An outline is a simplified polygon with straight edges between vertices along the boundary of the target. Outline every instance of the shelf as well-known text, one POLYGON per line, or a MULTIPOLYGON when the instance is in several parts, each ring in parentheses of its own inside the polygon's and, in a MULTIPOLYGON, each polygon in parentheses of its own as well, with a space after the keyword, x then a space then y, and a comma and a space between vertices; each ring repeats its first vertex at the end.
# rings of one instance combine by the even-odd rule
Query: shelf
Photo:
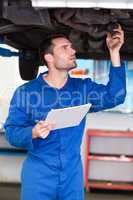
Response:
POLYGON ((101 156, 97 155, 88 155, 87 159, 88 157, 88 160, 92 160, 107 161, 114 161, 129 162, 133 162, 133 157, 128 157, 123 155, 119 156, 105 156, 99 155, 101 156))
POLYGON ((89 136, 104 137, 122 137, 126 138, 124 137, 128 138, 129 136, 129 138, 133 137, 133 131, 128 131, 130 130, 124 131, 114 131, 104 130, 100 130, 94 129, 96 130, 88 129, 87 132, 88 137, 89 136))
MULTIPOLYGON (((133 190, 133 184, 132 179, 127 179, 126 181, 129 180, 129 182, 124 182, 124 181, 118 182, 110 180, 111 181, 104 181, 104 177, 103 180, 96 179, 90 175, 90 170, 92 170, 92 169, 90 164, 91 160, 93 164, 96 163, 98 168, 98 165, 101 166, 101 162, 93 162, 94 161, 103 161, 102 164, 105 163, 107 168, 110 163, 110 161, 115 162, 113 165, 117 166, 117 170, 118 169, 118 165, 123 165, 124 167, 130 164, 127 163, 132 163, 129 165, 132 165, 133 159, 133 155, 126 155, 126 151, 125 150, 124 154, 117 154, 117 148, 115 154, 106 154, 106 152, 100 153, 101 152, 93 153, 91 151, 91 139, 94 137, 101 138, 99 137, 104 138, 102 137, 110 138, 112 137, 117 139, 120 138, 120 139, 123 138, 126 142, 126 138, 128 138, 133 139, 133 131, 128 131, 130 130, 124 131, 115 131, 103 130, 91 129, 87 129, 86 134, 86 150, 85 169, 85 187, 87 191, 90 188, 104 189, 123 190, 133 190), (119 162, 124 162, 126 163, 121 163, 119 162), (90 180, 93 178, 94 178, 94 180, 90 180)), ((98 173, 102 173, 101 171, 98 173)))
POLYGON ((114 189, 119 190, 133 190, 133 183, 129 183, 125 182, 121 183, 122 182, 117 182, 103 181, 95 181, 89 180, 89 188, 104 189, 109 189, 116 190, 114 189))

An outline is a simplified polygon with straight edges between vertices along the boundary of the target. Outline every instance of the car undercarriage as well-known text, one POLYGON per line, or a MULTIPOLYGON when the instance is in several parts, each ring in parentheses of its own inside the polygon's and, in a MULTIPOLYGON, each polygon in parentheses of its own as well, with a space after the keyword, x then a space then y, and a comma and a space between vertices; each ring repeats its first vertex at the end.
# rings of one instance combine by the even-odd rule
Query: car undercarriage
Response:
POLYGON ((72 41, 73 45, 77 52, 77 58, 91 59, 95 59, 100 60, 109 59, 108 50, 106 46, 106 36, 107 32, 113 33, 113 29, 120 24, 124 30, 125 38, 125 42, 121 50, 121 55, 122 59, 129 60, 133 60, 133 9, 115 9, 93 8, 36 8, 32 6, 32 2, 29 0, 3 0, 0 4, 0 42, 11 46, 19 50, 19 68, 22 79, 29 80, 35 78, 38 72, 38 68, 41 64, 39 57, 39 47, 41 43, 49 34, 54 33, 63 33, 69 36, 70 40, 72 41))

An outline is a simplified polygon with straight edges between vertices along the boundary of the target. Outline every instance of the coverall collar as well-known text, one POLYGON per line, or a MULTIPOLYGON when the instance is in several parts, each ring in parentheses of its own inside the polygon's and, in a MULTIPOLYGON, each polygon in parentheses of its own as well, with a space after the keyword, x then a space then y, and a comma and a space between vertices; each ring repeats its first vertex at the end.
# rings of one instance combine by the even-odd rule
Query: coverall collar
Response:
POLYGON ((43 78, 43 76, 47 74, 48 72, 47 70, 46 72, 40 73, 37 79, 40 83, 40 84, 44 86, 45 85, 50 88, 52 88, 58 90, 62 90, 66 88, 67 88, 67 87, 70 82, 71 78, 69 74, 68 73, 68 78, 65 84, 62 88, 58 89, 59 88, 55 88, 49 85, 43 78))

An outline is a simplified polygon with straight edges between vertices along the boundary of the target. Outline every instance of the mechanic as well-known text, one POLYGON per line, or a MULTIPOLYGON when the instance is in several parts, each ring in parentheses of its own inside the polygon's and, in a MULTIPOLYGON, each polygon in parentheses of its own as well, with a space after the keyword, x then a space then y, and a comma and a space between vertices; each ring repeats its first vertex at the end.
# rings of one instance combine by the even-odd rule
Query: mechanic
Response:
POLYGON ((6 137, 10 144, 20 148, 24 148, 28 150, 28 154, 23 164, 21 179, 22 183, 21 192, 21 200, 83 200, 84 198, 82 165, 80 153, 80 147, 85 125, 85 117, 81 122, 79 126, 59 129, 54 129, 55 125, 54 122, 47 122, 45 119, 48 113, 51 109, 55 109, 91 103, 92 105, 89 112, 95 112, 110 108, 111 108, 124 102, 126 94, 126 87, 125 68, 124 63, 120 63, 120 49, 124 42, 124 33, 120 26, 115 30, 115 35, 107 34, 106 43, 109 50, 111 61, 109 80, 107 85, 94 83, 90 78, 83 79, 79 78, 73 78, 69 76, 68 72, 72 69, 76 68, 76 52, 68 38, 61 34, 51 36, 41 44, 40 51, 44 61, 47 65, 48 71, 39 75, 37 78, 24 84, 16 89, 10 104, 9 114, 5 124, 6 133, 6 137))

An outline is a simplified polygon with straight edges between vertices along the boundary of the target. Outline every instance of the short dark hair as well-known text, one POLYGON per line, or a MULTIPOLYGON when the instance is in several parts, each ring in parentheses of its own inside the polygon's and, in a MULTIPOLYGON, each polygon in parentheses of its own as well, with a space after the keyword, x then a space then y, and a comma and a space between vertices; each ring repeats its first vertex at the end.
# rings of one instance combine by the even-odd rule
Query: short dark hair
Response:
POLYGON ((44 58, 44 54, 50 53, 51 55, 53 52, 53 47, 52 40, 57 38, 62 37, 69 39, 68 36, 62 33, 53 33, 55 34, 50 34, 47 36, 45 36, 45 39, 41 42, 39 50, 40 60, 42 65, 47 65, 47 63, 45 59, 44 58))

